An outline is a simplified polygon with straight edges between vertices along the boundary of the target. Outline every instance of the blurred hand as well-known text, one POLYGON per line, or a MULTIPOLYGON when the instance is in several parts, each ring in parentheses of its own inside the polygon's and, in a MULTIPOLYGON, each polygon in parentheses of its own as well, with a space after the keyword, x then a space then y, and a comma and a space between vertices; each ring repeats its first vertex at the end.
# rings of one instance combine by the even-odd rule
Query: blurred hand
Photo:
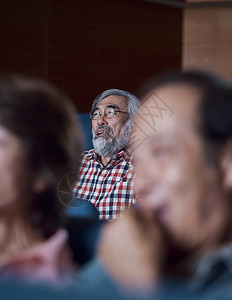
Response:
POLYGON ((119 283, 122 288, 129 289, 139 289, 137 290, 154 288, 154 286, 157 282, 161 273, 163 258, 165 254, 165 238, 155 219, 150 215, 145 215, 136 210, 129 209, 124 214, 122 218, 107 224, 102 233, 98 248, 98 254, 106 270, 117 283, 119 283))

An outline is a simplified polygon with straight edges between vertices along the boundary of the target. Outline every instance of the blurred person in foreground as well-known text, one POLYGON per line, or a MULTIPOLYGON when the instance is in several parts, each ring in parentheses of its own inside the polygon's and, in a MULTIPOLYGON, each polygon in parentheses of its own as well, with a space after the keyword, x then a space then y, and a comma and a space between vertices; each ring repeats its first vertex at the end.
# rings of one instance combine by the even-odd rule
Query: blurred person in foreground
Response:
POLYGON ((114 219, 120 216, 125 209, 135 203, 133 191, 132 175, 133 171, 131 160, 131 156, 128 150, 128 146, 129 138, 131 133, 132 121, 133 116, 137 113, 140 102, 136 97, 127 91, 116 89, 109 89, 97 96, 93 102, 90 114, 92 121, 93 144, 95 148, 84 153, 79 174, 79 178, 75 184, 73 190, 75 197, 89 201, 95 206, 99 214, 99 218, 102 220, 114 219))
MULTIPOLYGON (((128 209, 122 218, 105 226, 99 245, 99 256, 98 267, 92 265, 91 276, 94 277, 94 269, 99 282, 99 268, 105 272, 105 284, 101 286, 107 287, 107 280, 115 283, 123 290, 138 297, 153 291, 159 299, 163 292, 164 299, 173 299, 176 290, 178 296, 181 287, 189 292, 188 296, 208 297, 206 299, 231 299, 232 261, 232 143, 232 85, 213 75, 198 71, 174 72, 158 79, 150 87, 138 115, 135 119, 132 140, 135 175, 135 189, 140 200, 135 209, 128 209), (156 131, 152 125, 156 114, 154 109, 157 98, 162 99, 173 111, 172 116, 163 114, 163 119, 155 119, 156 131)), ((179 299, 186 299, 181 293, 179 299)))
POLYGON ((32 79, 14 76, 0 76, 0 216, 0 278, 15 278, 32 282, 38 282, 42 281, 61 284, 69 281, 73 275, 74 269, 72 260, 67 245, 67 233, 62 227, 62 205, 57 196, 58 183, 63 176, 79 167, 80 147, 80 135, 74 117, 74 109, 67 98, 56 89, 41 81, 32 79))

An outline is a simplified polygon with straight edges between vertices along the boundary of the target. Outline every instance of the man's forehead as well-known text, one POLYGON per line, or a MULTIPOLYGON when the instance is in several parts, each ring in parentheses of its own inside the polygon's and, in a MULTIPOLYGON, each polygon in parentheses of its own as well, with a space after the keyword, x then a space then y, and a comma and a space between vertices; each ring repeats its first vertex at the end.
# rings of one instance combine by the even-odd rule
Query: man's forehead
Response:
POLYGON ((201 92, 195 88, 188 85, 176 84, 174 85, 169 85, 163 86, 152 91, 145 99, 141 107, 137 116, 134 121, 133 134, 141 137, 145 136, 148 137, 162 131, 170 132, 176 130, 180 130, 184 125, 187 128, 196 128, 196 123, 198 120, 199 105, 201 92))
POLYGON ((121 108, 127 108, 128 106, 128 101, 125 97, 118 95, 111 95, 103 99, 99 102, 97 103, 96 107, 100 107, 98 108, 104 107, 108 105, 112 105, 121 108))
POLYGON ((173 115, 177 118, 186 117, 190 118, 196 116, 199 111, 199 105, 201 98, 201 92, 197 88, 187 84, 182 84, 169 84, 153 90, 145 100, 140 110, 140 112, 144 114, 149 108, 153 108, 153 113, 157 115, 157 119, 164 120, 168 120, 167 116, 168 117, 173 115))

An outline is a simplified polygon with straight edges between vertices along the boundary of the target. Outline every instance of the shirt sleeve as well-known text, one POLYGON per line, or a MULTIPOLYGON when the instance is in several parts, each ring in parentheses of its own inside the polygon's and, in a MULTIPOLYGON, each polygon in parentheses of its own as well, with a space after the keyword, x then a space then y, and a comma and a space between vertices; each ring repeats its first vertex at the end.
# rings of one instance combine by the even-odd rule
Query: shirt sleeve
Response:
MULTIPOLYGON (((103 299, 107 299, 108 295, 110 300, 111 299, 113 298, 111 296, 115 293, 119 294, 119 289, 116 284, 110 277, 105 270, 102 264, 99 259, 93 259, 80 270, 78 272, 76 280, 76 285, 77 287, 86 291, 91 291, 91 294, 94 294, 94 291, 99 295, 101 292, 103 299)), ((116 296, 115 299, 119 299, 116 296)))
POLYGON ((85 295, 85 299, 98 299, 105 300, 103 299, 118 300, 156 300, 153 292, 127 291, 123 290, 108 274, 100 260, 95 258, 81 269, 78 273, 77 278, 77 283, 76 287, 77 287, 79 294, 85 295))

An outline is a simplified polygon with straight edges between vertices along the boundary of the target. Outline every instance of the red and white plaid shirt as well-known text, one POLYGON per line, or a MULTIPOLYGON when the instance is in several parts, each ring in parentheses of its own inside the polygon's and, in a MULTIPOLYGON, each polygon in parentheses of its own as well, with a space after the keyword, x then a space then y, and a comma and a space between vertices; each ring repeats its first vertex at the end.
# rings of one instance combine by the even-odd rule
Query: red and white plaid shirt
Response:
POLYGON ((93 149, 85 153, 82 160, 79 179, 75 184, 73 190, 75 197, 87 200, 94 204, 98 211, 100 219, 114 219, 120 216, 125 209, 135 203, 133 192, 133 185, 132 181, 133 169, 130 157, 127 152, 123 150, 113 156, 106 166, 102 165, 99 161, 99 157, 95 150, 93 149))

